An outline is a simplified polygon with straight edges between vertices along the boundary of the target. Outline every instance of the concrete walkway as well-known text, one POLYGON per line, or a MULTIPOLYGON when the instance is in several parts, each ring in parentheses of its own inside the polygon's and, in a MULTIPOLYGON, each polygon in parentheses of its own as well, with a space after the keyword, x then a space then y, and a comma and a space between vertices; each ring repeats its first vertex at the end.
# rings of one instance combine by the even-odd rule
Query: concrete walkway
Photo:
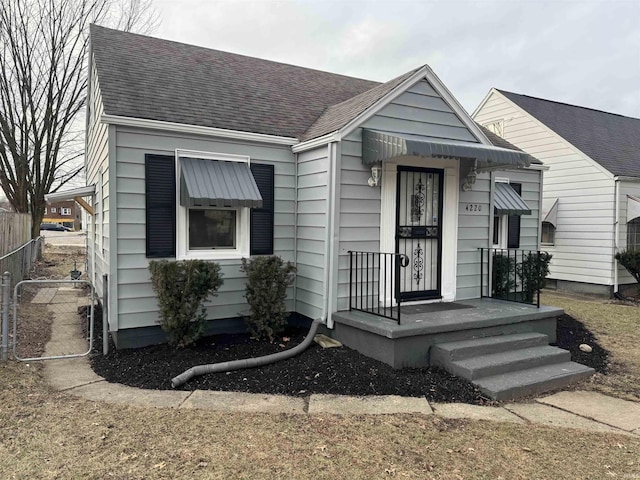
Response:
MULTIPOLYGON (((146 390, 110 383, 92 371, 87 357, 61 360, 50 360, 45 362, 45 376, 50 385, 56 389, 88 400, 151 407, 186 409, 207 409, 216 411, 282 413, 309 415, 322 413, 337 414, 379 414, 414 413, 439 416, 445 418, 462 418, 526 424, 536 424, 599 432, 614 433, 640 438, 640 404, 611 397, 596 392, 578 391, 566 391, 539 398, 530 403, 509 403, 498 407, 478 406, 458 403, 442 404, 428 402, 425 398, 392 396, 377 396, 357 397, 313 394, 303 398, 275 395, 201 390, 189 391, 172 391, 146 390)), ((52 327, 52 338, 57 343, 65 339, 72 343, 77 340, 77 333, 55 317, 52 327)), ((85 298, 77 297, 77 305, 85 304, 85 298)))

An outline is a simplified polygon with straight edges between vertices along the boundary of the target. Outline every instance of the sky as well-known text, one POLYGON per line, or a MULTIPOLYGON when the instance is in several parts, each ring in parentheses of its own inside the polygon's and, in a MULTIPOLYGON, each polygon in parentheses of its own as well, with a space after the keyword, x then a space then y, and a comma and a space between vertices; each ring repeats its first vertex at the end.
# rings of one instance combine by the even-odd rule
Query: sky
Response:
POLYGON ((640 118, 640 0, 502 0, 426 1, 404 0, 152 0, 161 22, 152 36, 367 79, 385 82, 418 66, 428 64, 470 114, 474 111, 491 87, 640 118))

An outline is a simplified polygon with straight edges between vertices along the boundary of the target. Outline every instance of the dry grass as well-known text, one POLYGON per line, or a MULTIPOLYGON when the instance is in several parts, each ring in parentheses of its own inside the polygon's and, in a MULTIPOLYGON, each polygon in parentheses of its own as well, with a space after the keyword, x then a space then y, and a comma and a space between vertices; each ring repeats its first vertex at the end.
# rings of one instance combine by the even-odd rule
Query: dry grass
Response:
MULTIPOLYGON (((130 407, 92 402, 50 389, 42 380, 41 365, 10 362, 0 365, 0 479, 204 479, 337 479, 409 478, 428 479, 517 479, 640 478, 640 440, 616 435, 588 433, 537 426, 487 422, 442 420, 433 416, 407 415, 363 416, 236 414, 218 412, 130 407)), ((66 270, 65 259, 55 263, 66 270)), ((617 335, 618 330, 612 326, 611 335, 617 335)))
POLYGON ((43 254, 43 259, 34 265, 34 269, 31 274, 31 279, 62 279, 69 276, 70 271, 74 268, 74 260, 77 269, 84 273, 85 269, 86 255, 86 250, 80 247, 56 246, 45 243, 43 254))
POLYGON ((588 388, 608 394, 639 401, 640 397, 640 307, 636 306, 613 303, 607 300, 585 297, 577 297, 548 292, 542 295, 541 302, 545 304, 563 308, 567 314, 584 323, 596 337, 601 346, 610 351, 610 373, 606 375, 597 374, 588 381, 580 384, 578 388, 588 388))
POLYGON ((355 416, 311 416, 247 414, 126 407, 86 401, 62 393, 48 391, 35 367, 10 363, 1 366, 0 413, 0 479, 125 479, 222 478, 227 479, 290 478, 363 479, 395 477, 429 479, 538 478, 560 479, 624 477, 640 474, 640 440, 622 436, 586 433, 544 427, 469 421, 448 421, 421 415, 355 416))

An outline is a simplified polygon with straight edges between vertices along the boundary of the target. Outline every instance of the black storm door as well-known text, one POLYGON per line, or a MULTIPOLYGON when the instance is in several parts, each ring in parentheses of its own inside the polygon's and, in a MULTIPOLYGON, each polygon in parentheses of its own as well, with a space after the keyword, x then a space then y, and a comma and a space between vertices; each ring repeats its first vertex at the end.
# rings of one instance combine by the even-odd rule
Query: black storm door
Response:
POLYGON ((396 221, 396 252, 407 256, 409 260, 407 267, 400 270, 399 281, 400 300, 404 301, 441 298, 442 217, 443 185, 443 170, 399 166, 397 178, 396 221))

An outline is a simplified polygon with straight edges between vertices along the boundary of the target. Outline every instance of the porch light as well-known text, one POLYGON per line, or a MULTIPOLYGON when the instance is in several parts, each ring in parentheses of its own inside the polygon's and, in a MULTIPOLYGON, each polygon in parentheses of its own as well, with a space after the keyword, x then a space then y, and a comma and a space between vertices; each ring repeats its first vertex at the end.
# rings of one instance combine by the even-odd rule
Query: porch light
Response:
POLYGON ((371 176, 368 180, 368 185, 371 187, 376 187, 380 185, 380 182, 382 170, 381 165, 373 165, 371 168, 371 176))
POLYGON ((464 182, 462 185, 462 190, 466 192, 466 191, 470 191, 472 190, 472 186, 475 184, 477 176, 476 167, 474 166, 469 173, 468 173, 464 182))

